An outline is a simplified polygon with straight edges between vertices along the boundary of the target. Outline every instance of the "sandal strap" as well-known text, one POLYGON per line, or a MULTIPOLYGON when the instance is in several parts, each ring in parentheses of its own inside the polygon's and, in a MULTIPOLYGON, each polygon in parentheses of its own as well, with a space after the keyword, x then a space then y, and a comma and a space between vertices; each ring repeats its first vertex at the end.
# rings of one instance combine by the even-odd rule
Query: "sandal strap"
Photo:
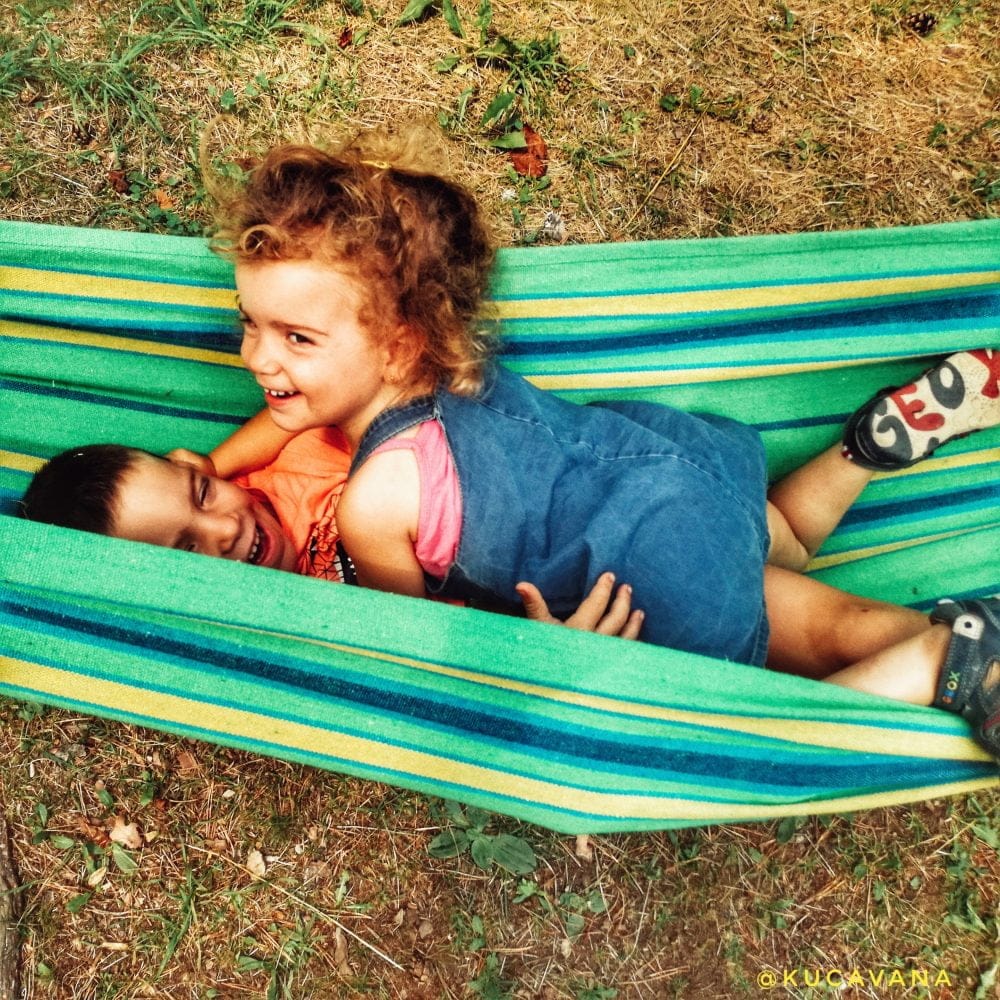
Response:
POLYGON ((952 632, 933 705, 966 716, 979 715, 977 722, 982 723, 982 713, 1000 709, 1000 684, 991 692, 983 692, 983 682, 994 661, 1000 660, 1000 601, 992 600, 944 601, 938 604, 930 615, 931 622, 950 624, 952 632))

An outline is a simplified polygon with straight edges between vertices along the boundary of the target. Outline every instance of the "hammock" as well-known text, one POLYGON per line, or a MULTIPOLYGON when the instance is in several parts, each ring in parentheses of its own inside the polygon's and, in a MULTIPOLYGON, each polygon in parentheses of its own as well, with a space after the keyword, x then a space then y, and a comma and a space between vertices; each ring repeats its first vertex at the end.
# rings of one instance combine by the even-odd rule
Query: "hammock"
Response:
MULTIPOLYGON (((953 715, 698 656, 21 521, 14 504, 45 457, 78 443, 115 440, 161 451, 180 445, 207 451, 257 408, 260 395, 239 363, 231 269, 196 239, 0 222, 0 532, 0 693, 456 799, 567 833, 655 829, 861 809, 999 786, 997 767, 953 715)), ((577 402, 627 396, 727 414, 760 427, 777 476, 834 442, 847 415, 876 389, 908 381, 934 355, 1000 341, 1000 220, 890 230, 507 250, 499 257, 494 296, 507 338, 506 364, 577 402)), ((848 590, 926 609, 939 596, 982 596, 1000 592, 1000 433, 990 431, 954 443, 920 468, 877 478, 814 562, 815 575, 848 590)))

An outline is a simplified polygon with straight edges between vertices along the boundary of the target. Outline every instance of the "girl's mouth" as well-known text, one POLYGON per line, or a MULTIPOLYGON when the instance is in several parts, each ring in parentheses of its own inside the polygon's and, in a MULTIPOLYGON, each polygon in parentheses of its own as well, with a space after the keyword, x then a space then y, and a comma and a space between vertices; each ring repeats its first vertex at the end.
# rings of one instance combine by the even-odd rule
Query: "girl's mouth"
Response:
POLYGON ((267 405, 272 406, 281 406, 300 394, 296 390, 285 391, 269 389, 264 389, 264 394, 267 405))

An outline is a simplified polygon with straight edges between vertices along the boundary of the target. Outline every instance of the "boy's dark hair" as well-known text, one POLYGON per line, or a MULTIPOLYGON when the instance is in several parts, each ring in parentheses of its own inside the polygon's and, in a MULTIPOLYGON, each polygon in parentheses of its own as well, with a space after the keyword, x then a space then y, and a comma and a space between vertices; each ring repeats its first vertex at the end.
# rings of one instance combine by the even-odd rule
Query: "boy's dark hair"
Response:
POLYGON ((119 488, 125 474, 144 451, 116 444, 97 444, 67 450, 50 459, 34 476, 19 505, 22 515, 34 521, 101 534, 108 534, 112 528, 119 488))

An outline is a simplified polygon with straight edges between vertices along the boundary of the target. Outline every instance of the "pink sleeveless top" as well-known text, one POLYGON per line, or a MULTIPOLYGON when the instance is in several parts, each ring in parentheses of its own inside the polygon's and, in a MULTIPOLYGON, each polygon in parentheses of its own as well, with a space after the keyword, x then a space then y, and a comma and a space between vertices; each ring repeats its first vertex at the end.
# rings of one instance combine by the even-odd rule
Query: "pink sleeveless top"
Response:
POLYGON ((374 450, 372 454, 393 450, 411 450, 417 462, 420 485, 420 495, 417 536, 415 550, 417 560, 426 573, 438 578, 444 577, 456 558, 461 531, 462 501, 457 473, 441 424, 435 420, 428 420, 419 425, 416 436, 392 438, 374 450))

